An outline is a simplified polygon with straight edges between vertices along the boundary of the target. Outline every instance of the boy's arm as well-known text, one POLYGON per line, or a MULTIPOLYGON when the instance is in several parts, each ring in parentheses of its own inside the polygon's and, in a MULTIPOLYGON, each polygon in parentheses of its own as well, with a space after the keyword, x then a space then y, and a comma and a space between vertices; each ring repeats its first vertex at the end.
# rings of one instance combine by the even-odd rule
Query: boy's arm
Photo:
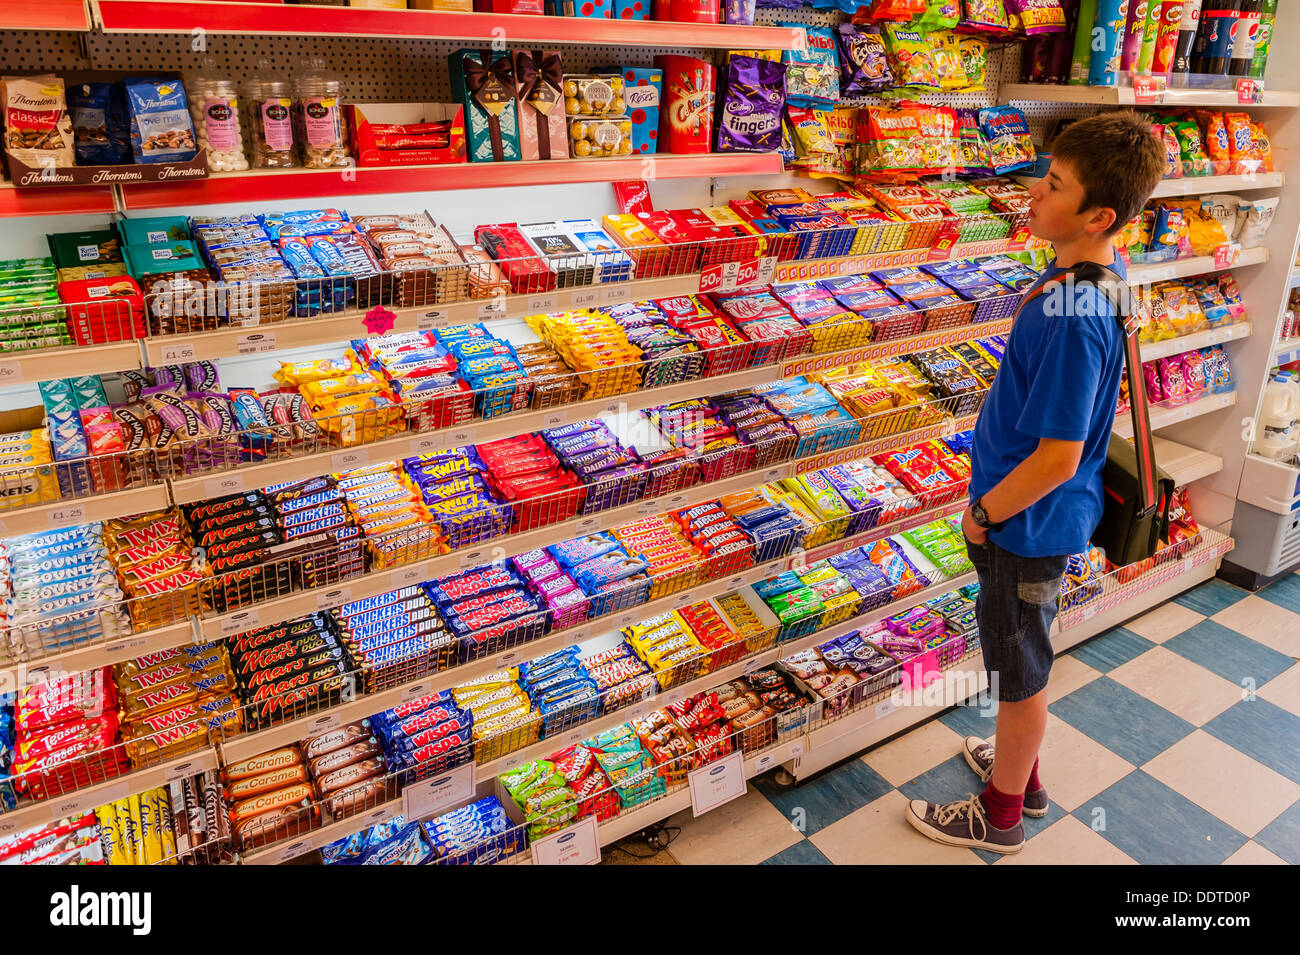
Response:
MULTIPOLYGON (((1085 442, 1041 438, 1038 447, 989 492, 981 497, 981 502, 991 522, 1000 523, 1016 515, 1073 477, 1081 459, 1085 442)), ((974 543, 983 544, 987 535, 987 530, 975 523, 968 507, 962 518, 963 533, 974 543)))

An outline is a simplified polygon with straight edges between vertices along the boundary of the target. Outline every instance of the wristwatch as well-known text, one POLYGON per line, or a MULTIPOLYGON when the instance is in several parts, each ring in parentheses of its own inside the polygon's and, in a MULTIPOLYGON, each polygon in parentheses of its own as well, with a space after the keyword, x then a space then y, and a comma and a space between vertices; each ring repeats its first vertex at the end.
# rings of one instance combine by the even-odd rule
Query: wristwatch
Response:
POLYGON ((978 499, 971 504, 970 508, 972 519, 979 526, 987 530, 996 530, 1001 529, 1003 523, 994 523, 990 519, 980 500, 978 499))

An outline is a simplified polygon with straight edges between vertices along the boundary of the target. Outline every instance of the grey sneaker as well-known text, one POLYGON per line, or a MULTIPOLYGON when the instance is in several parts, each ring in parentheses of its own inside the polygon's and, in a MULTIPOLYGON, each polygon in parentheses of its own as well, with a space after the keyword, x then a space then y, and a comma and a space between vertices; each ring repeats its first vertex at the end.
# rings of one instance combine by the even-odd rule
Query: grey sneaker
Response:
POLYGON ((978 796, 968 794, 968 799, 945 804, 936 804, 917 799, 909 800, 906 813, 908 822, 918 831, 927 837, 942 844, 990 851, 1003 854, 1012 854, 1022 850, 1025 841, 1023 821, 1004 831, 989 825, 982 801, 978 796))
MULTIPOLYGON (((987 783, 992 776, 995 746, 980 737, 969 736, 964 740, 963 751, 967 763, 983 782, 987 783)), ((1048 800, 1044 786, 1034 791, 1026 791, 1024 800, 1023 813, 1028 816, 1036 818, 1044 817, 1048 810, 1048 800)))

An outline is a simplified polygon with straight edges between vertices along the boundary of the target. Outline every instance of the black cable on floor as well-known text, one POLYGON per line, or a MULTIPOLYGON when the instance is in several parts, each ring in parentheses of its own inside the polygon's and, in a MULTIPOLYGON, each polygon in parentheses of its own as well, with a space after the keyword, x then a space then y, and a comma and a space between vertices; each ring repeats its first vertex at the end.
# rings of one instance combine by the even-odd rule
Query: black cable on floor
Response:
POLYGON ((656 823, 643 830, 641 835, 651 852, 645 853, 635 852, 621 844, 614 844, 608 848, 624 853, 631 858, 640 859, 647 859, 652 858, 668 848, 681 832, 680 827, 673 826, 669 827, 656 823), (655 849, 655 843, 663 842, 655 849))

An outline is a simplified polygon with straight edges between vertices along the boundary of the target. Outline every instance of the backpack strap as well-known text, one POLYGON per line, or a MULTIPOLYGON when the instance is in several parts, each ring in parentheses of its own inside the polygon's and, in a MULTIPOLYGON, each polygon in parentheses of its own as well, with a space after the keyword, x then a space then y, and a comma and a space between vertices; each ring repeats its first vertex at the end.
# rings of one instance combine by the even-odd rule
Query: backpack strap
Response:
POLYGON ((1139 320, 1132 306, 1132 296, 1128 283, 1110 268, 1091 262, 1081 262, 1031 290, 1022 297, 1017 313, 1028 303, 1053 288, 1083 284, 1096 286, 1113 306, 1124 343, 1125 361, 1130 387, 1130 409, 1136 453, 1141 513, 1145 516, 1157 508, 1156 466, 1138 335, 1139 320))

